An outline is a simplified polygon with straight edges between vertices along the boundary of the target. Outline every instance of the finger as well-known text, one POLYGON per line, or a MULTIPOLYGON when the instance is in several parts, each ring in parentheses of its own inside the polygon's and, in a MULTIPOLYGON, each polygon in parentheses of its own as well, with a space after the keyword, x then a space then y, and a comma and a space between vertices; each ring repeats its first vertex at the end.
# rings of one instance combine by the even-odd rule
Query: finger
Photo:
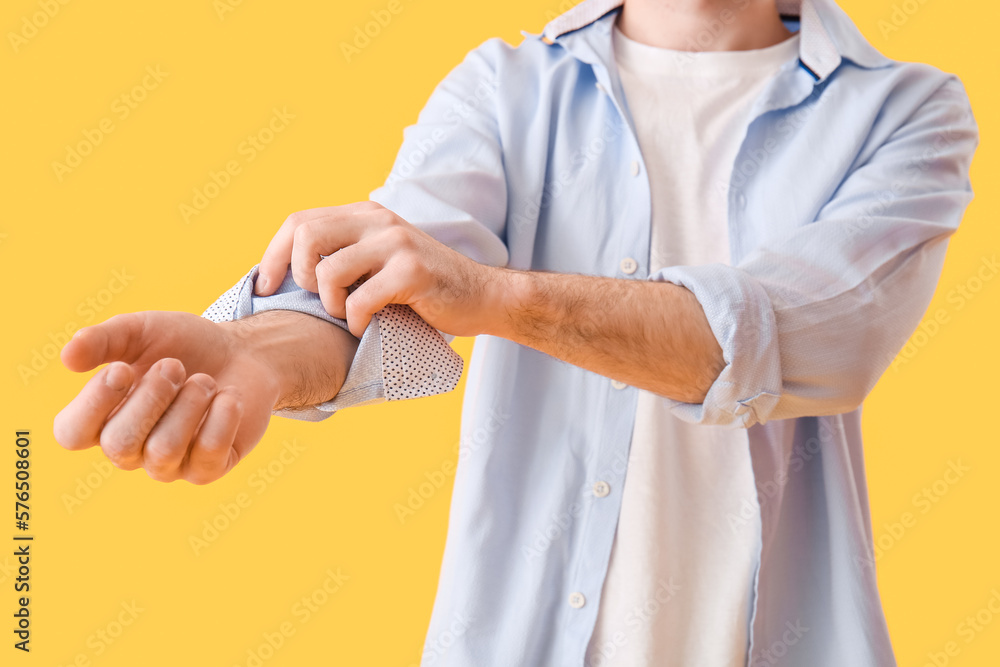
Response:
POLYGON ((78 450, 88 448, 98 444, 101 429, 111 413, 126 396, 133 381, 133 372, 130 366, 123 362, 114 362, 95 374, 76 397, 55 417, 53 424, 53 433, 56 440, 62 447, 71 450, 78 450))
POLYGON ((394 213, 377 205, 373 207, 355 205, 351 207, 342 207, 321 218, 300 225, 296 230, 293 241, 291 265, 293 278, 301 288, 319 293, 314 268, 322 259, 358 242, 364 238, 397 227, 400 234, 395 239, 408 238, 394 213))
POLYGON ((349 293, 348 288, 367 275, 373 275, 383 268, 389 249, 385 245, 363 241, 342 249, 321 261, 315 269, 320 299, 326 311, 331 315, 346 320, 345 302, 349 293))
POLYGON ((152 479, 166 482, 173 481, 180 476, 182 465, 199 425, 207 413, 217 389, 215 380, 210 376, 201 373, 190 376, 176 397, 156 424, 148 436, 143 451, 143 467, 152 479))
POLYGON ((233 445, 243 411, 242 402, 235 396, 228 393, 218 393, 215 398, 203 423, 196 436, 182 474, 183 478, 195 484, 205 484, 217 479, 235 464, 234 458, 239 459, 233 445))
POLYGON ((373 202, 361 202, 357 204, 335 207, 323 207, 305 210, 294 213, 287 218, 269 244, 260 263, 258 277, 255 283, 255 293, 260 296, 270 296, 280 286, 284 279, 292 259, 293 244, 296 229, 306 223, 332 216, 352 214, 377 207, 373 202))
POLYGON ((269 296, 279 287, 283 280, 291 260, 292 243, 294 236, 294 232, 299 223, 289 216, 271 240, 259 265, 258 276, 255 282, 255 293, 260 296, 269 296))
POLYGON ((315 268, 325 256, 334 254, 343 248, 358 242, 364 234, 364 224, 351 224, 350 219, 339 216, 326 218, 301 225, 296 231, 292 251, 291 267, 294 280, 299 287, 314 292, 319 292, 315 272, 315 268))
POLYGON ((102 364, 117 361, 134 362, 142 352, 143 334, 145 319, 144 313, 129 313, 114 316, 99 324, 79 329, 61 351, 61 360, 68 369, 77 372, 83 372, 91 370, 102 364))
POLYGON ((390 303, 407 303, 403 290, 404 282, 398 274, 388 269, 383 269, 368 279, 348 296, 346 302, 346 319, 351 332, 356 338, 361 338, 373 315, 390 303))
POLYGON ((175 398, 185 379, 185 370, 180 360, 167 358, 156 362, 143 376, 135 389, 122 406, 107 422, 100 434, 100 444, 106 456, 118 467, 125 470, 131 470, 142 466, 142 450, 147 437, 157 422, 175 398))

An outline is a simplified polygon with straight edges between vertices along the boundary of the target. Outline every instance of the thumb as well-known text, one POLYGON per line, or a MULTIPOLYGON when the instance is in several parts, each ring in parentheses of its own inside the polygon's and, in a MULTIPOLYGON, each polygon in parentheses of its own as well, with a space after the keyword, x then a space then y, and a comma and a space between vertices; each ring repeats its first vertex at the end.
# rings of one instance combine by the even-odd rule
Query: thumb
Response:
POLYGON ((287 273, 291 260, 294 237, 295 227, 286 221, 270 242, 259 265, 259 273, 253 289, 258 296, 268 296, 274 293, 282 283, 287 273))
POLYGON ((143 340, 146 318, 143 313, 129 313, 114 316, 99 324, 80 329, 63 348, 60 355, 63 363, 69 370, 76 372, 84 372, 106 363, 119 360, 131 364, 141 355, 144 345, 143 340))

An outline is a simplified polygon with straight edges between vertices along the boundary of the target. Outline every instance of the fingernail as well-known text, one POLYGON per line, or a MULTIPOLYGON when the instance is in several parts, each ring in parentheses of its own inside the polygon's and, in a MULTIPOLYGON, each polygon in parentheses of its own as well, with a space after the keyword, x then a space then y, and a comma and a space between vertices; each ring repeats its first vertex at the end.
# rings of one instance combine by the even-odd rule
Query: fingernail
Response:
POLYGON ((175 363, 162 363, 159 370, 162 377, 172 384, 175 388, 179 387, 184 380, 184 371, 175 363))
POLYGON ((121 391, 127 388, 130 384, 130 374, 127 367, 123 364, 112 364, 107 370, 105 378, 105 382, 108 387, 115 391, 121 391))
POLYGON ((199 386, 205 393, 209 395, 215 392, 216 388, 215 382, 211 378, 204 376, 197 376, 192 379, 192 382, 199 386))
POLYGON ((268 281, 266 277, 259 276, 255 284, 255 290, 258 295, 263 293, 267 286, 268 281))

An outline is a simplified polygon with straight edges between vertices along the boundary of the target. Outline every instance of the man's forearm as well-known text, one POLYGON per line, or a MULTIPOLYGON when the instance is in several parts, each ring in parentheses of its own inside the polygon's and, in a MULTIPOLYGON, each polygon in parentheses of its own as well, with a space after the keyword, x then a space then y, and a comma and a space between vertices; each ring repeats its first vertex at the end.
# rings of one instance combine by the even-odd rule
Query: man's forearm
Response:
POLYGON ((496 283, 500 312, 488 332, 531 347, 567 362, 678 401, 700 404, 724 366, 723 354, 700 304, 690 291, 674 284, 577 275, 499 269, 496 283))
POLYGON ((277 401, 274 410, 314 405, 330 400, 338 393, 345 380, 359 341, 344 329, 308 314, 285 310, 273 310, 259 313, 230 322, 219 323, 234 333, 233 344, 251 353, 270 367, 277 385, 277 401))
POLYGON ((701 403, 724 367, 723 355, 699 302, 688 289, 669 283, 511 270, 476 262, 372 201, 352 205, 314 209, 289 217, 271 244, 261 266, 270 265, 276 277, 290 265, 295 284, 316 289, 327 313, 345 319, 356 336, 365 330, 374 315, 389 303, 407 305, 431 327, 456 336, 491 334, 510 339, 586 369, 682 402, 701 403), (360 279, 364 281, 353 292, 347 290, 360 279))

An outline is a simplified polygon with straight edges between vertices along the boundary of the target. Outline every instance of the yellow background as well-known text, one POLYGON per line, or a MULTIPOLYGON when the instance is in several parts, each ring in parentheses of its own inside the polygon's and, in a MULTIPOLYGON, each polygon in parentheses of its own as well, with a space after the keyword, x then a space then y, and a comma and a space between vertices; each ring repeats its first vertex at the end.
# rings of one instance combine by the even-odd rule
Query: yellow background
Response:
MULTIPOLYGON (((39 9, 38 0, 7 0, 0 11, 3 125, 0 214, 0 255, 4 292, 0 478, 3 545, 12 544, 13 431, 26 428, 33 433, 33 650, 29 656, 11 648, 14 598, 7 545, 0 552, 0 665, 69 665, 82 653, 94 666, 243 665, 268 634, 290 620, 296 631, 263 665, 412 665, 419 660, 442 555, 452 477, 404 524, 393 510, 430 473, 455 460, 461 394, 344 412, 319 425, 276 419, 260 446, 226 478, 208 487, 154 483, 141 472, 97 474, 101 452, 68 453, 51 439, 52 418, 86 379, 65 370, 46 347, 67 325, 93 323, 116 313, 149 309, 200 311, 258 260, 273 231, 292 210, 364 199, 387 175, 405 126, 412 123, 433 87, 469 50, 493 35, 517 45, 522 28, 536 33, 561 8, 558 0, 402 0, 403 10, 349 63, 339 47, 389 2, 242 2, 221 15, 213 2, 70 1, 15 50, 10 40, 39 9), (243 170, 188 224, 178 209, 234 158, 243 170), (115 128, 60 183, 51 166, 106 117, 115 128), (197 556, 188 541, 242 492, 251 504, 197 556), (252 162, 239 152, 241 142, 267 125, 276 106, 296 116, 252 162), (350 577, 304 624, 292 606, 322 586, 328 567, 350 577), (148 65, 168 74, 124 120, 112 110, 115 99, 141 83, 148 65), (293 439, 306 449, 262 490, 252 476, 278 459, 284 441, 293 439), (109 646, 97 639, 132 601, 144 610, 109 646), (37 376, 20 377, 36 352, 37 376), (89 491, 89 497, 68 508, 66 498, 89 491), (126 286, 113 282, 115 270, 129 276, 126 286)), ((892 21, 893 3, 883 0, 846 0, 841 3, 872 42, 891 58, 925 61, 960 75, 970 94, 983 137, 972 173, 977 196, 953 241, 934 306, 946 309, 950 319, 883 378, 864 409, 874 532, 889 546, 878 560, 881 590, 900 665, 921 665, 956 639, 962 651, 948 663, 967 667, 996 665, 1000 649, 1000 617, 965 644, 956 627, 1000 589, 998 562, 997 332, 1000 278, 990 281, 960 310, 946 295, 1000 249, 997 132, 998 7, 993 2, 910 0, 898 30, 884 35, 879 20, 892 21), (971 468, 926 514, 915 509, 913 495, 942 477, 950 460, 971 468), (909 510, 917 519, 897 540, 885 527, 909 510)), ((467 358, 470 340, 455 344, 467 358)))

